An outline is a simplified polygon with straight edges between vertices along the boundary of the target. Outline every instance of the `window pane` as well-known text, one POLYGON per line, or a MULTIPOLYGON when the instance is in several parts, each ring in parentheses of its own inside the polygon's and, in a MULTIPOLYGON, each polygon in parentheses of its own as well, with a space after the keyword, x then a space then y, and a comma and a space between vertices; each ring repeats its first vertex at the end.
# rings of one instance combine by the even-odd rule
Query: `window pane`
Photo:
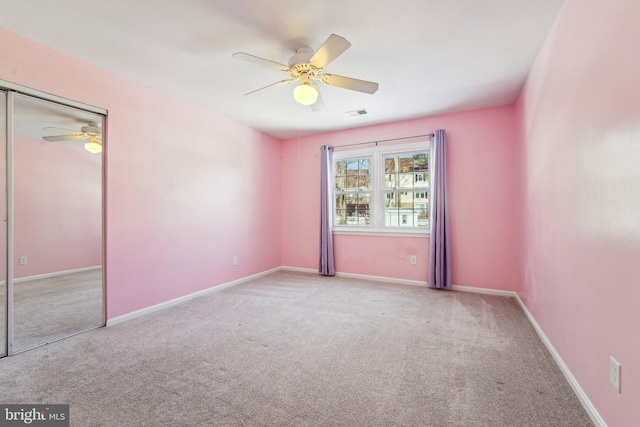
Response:
POLYGON ((356 158, 356 160, 347 160, 346 163, 347 174, 357 173, 357 172, 359 168, 359 162, 356 158))
POLYGON ((346 211, 343 209, 336 209, 336 213, 335 224, 342 225, 346 225, 346 211))
POLYGON ((422 171, 428 171, 428 158, 427 153, 418 153, 413 155, 413 168, 412 170, 417 172, 422 171))
POLYGON ((359 166, 360 174, 368 174, 370 173, 369 168, 370 170, 370 163, 368 158, 364 158, 359 160, 359 166))
POLYGON ((367 209, 367 211, 370 207, 370 198, 369 194, 360 194, 358 197, 358 203, 359 209, 367 209))
POLYGON ((370 223, 370 216, 369 212, 371 212, 367 209, 363 210, 359 210, 358 221, 358 225, 369 225, 370 223))
POLYGON ((388 208, 393 208, 398 207, 397 200, 397 193, 395 192, 388 192, 387 194, 386 192, 385 203, 385 208, 390 209, 388 208))
POLYGON ((411 154, 403 154, 398 156, 399 168, 399 172, 411 172, 413 169, 413 155, 411 154))
POLYGON ((385 157, 385 172, 388 173, 392 173, 396 172, 396 165, 395 158, 393 157, 385 157))
POLYGON ((335 209, 337 210, 346 208, 345 196, 344 194, 340 194, 335 196, 335 209))
POLYGON ((370 175, 361 175, 359 178, 359 189, 362 190, 368 190, 371 188, 371 184, 370 175))
POLYGON ((346 225, 357 225, 357 205, 353 204, 355 205, 348 205, 347 209, 346 210, 346 225))
POLYGON ((346 208, 348 209, 353 207, 354 209, 357 204, 357 200, 358 196, 357 193, 355 194, 345 194, 345 200, 346 208))
POLYGON ((399 177, 395 174, 385 174, 385 188, 397 188, 397 177, 399 177))
POLYGON ((402 192, 398 193, 398 202, 399 208, 407 208, 412 209, 413 207, 413 192, 402 192))
POLYGON ((414 179, 415 178, 413 173, 401 173, 403 174, 399 174, 398 179, 399 177, 399 183, 398 188, 409 189, 413 189, 414 179))
POLYGON ((428 224, 428 203, 424 202, 418 202, 420 203, 416 203, 415 208, 418 214, 418 226, 427 226, 428 224))
POLYGON ((342 176, 336 176, 335 181, 335 187, 336 191, 344 191, 346 188, 346 177, 342 176))
POLYGON ((399 218, 398 211, 396 208, 387 208, 389 209, 385 209, 385 226, 390 227, 397 227, 399 218))
POLYGON ((346 190, 357 190, 358 188, 358 176, 354 174, 355 175, 350 175, 346 177, 346 190))
POLYGON ((428 186, 428 174, 425 172, 414 173, 415 184, 415 188, 427 188, 428 186))

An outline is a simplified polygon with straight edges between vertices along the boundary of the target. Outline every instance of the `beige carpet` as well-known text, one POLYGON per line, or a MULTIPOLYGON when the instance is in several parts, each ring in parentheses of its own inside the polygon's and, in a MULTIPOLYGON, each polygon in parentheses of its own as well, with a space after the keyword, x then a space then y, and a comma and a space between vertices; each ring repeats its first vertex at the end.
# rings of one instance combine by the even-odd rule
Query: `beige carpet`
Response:
POLYGON ((280 272, 109 328, 101 328, 0 361, 1 403, 70 403, 72 426, 588 426, 592 423, 514 299, 458 292, 437 291, 419 287, 286 272, 280 272))

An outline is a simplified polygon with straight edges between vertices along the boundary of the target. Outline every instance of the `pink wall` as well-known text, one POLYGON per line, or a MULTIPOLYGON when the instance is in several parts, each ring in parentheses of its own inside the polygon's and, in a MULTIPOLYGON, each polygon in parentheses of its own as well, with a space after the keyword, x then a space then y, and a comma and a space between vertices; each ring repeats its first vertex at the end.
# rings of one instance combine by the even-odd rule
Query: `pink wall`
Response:
MULTIPOLYGON (((452 237, 453 283, 457 285, 505 290, 513 290, 517 279, 517 272, 514 245, 513 212, 514 194, 512 165, 514 141, 514 110, 512 106, 501 107, 411 120, 334 132, 283 141, 282 179, 283 265, 305 268, 318 268, 319 148, 322 144, 337 145, 423 134, 442 128, 446 129, 448 138, 449 193, 451 209, 452 237)), ((428 238, 416 238, 338 235, 335 240, 336 269, 340 272, 362 274, 411 280, 426 281, 428 262, 428 238), (413 267, 409 261, 411 255, 417 255, 418 265, 413 267)))
POLYGON ((108 109, 107 178, 107 314, 110 318, 233 280, 280 266, 281 241, 280 216, 280 141, 231 120, 135 82, 0 28, 0 79, 108 109), (231 261, 233 255, 239 256, 239 265, 232 268, 231 261))
POLYGON ((517 104, 520 145, 517 161, 521 181, 518 188, 521 255, 521 281, 519 292, 526 305, 607 424, 611 426, 631 426, 640 423, 640 342, 638 338, 640 287, 640 59, 637 43, 640 39, 640 1, 620 0, 606 3, 596 0, 568 0, 534 66, 517 104), (618 394, 608 382, 609 356, 614 356, 622 365, 622 394, 618 394))
POLYGON ((16 137, 14 145, 14 246, 15 250, 14 277, 18 278, 75 269, 102 265, 102 213, 101 209, 102 193, 101 189, 102 171, 100 157, 92 154, 77 146, 63 143, 49 143, 16 137), (19 265, 19 256, 27 256, 28 264, 19 265))

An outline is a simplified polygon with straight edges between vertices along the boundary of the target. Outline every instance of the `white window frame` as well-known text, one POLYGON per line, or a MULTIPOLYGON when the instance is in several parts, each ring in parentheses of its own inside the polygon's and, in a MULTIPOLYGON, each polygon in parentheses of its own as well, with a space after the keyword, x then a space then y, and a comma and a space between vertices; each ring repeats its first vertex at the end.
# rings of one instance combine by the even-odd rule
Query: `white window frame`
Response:
MULTIPOLYGON (((402 154, 425 151, 429 153, 430 144, 428 140, 412 143, 402 144, 391 146, 381 146, 357 149, 334 151, 331 171, 332 177, 332 206, 335 202, 335 184, 333 180, 335 176, 335 164, 339 161, 368 157, 370 161, 370 171, 372 187, 370 193, 370 224, 366 226, 335 225, 335 208, 332 213, 333 230, 334 234, 361 235, 399 236, 408 237, 429 237, 429 229, 421 228, 388 227, 384 225, 384 200, 385 196, 384 181, 384 156, 391 154, 402 154)), ((428 192, 431 188, 426 188, 423 192, 428 192)))

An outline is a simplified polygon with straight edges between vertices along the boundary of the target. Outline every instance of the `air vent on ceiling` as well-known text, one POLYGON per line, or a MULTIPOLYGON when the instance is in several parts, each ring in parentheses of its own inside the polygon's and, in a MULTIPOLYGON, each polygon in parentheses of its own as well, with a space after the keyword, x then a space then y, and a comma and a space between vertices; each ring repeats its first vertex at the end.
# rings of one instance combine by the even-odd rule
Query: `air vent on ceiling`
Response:
POLYGON ((347 114, 349 114, 351 116, 357 116, 364 115, 368 114, 366 110, 367 109, 357 109, 359 110, 348 111, 347 114))

